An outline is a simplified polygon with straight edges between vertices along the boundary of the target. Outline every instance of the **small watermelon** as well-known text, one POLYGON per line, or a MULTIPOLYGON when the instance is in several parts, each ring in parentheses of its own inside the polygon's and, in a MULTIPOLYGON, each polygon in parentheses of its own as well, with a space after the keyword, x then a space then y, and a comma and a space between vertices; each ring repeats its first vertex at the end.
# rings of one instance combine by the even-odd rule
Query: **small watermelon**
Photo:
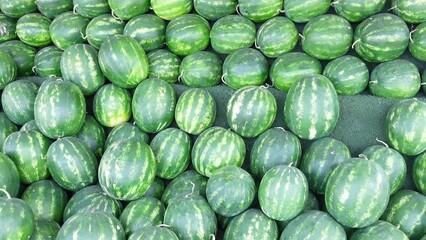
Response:
POLYGON ((63 51, 55 46, 49 46, 44 48, 43 48, 36 53, 34 60, 34 72, 41 77, 60 77, 62 76, 60 64, 61 59, 63 52, 63 51))
POLYGON ((122 124, 126 122, 130 119, 131 115, 131 96, 128 90, 119 87, 113 84, 108 84, 102 86, 96 93, 94 97, 93 104, 93 109, 94 115, 101 125, 108 127, 114 127, 122 124))
POLYGON ((132 19, 132 18, 145 13, 149 11, 150 7, 150 0, 124 0, 126 1, 118 0, 108 0, 108 5, 110 6, 112 13, 114 16, 122 21, 124 20, 128 20, 132 19))
POLYGON ((350 239, 353 240, 357 240, 378 239, 391 239, 408 240, 408 238, 403 231, 402 231, 398 228, 387 222, 379 220, 375 223, 367 227, 356 230, 352 235, 350 239))
POLYGON ((105 142, 104 149, 106 149, 111 145, 117 142, 124 140, 132 139, 135 141, 139 141, 143 142, 148 143, 149 137, 146 133, 141 130, 134 124, 128 123, 127 122, 113 128, 108 135, 108 136, 105 142))
POLYGON ((414 182, 417 188, 421 193, 426 194, 426 153, 424 153, 420 155, 415 159, 413 167, 413 176, 414 182))
POLYGON ((89 19, 92 19, 100 15, 108 13, 111 11, 110 7, 108 3, 108 0, 73 0, 73 12, 82 16, 89 19))
POLYGON ((71 12, 66 12, 57 16, 52 22, 49 29, 51 38, 53 43, 59 48, 63 50, 72 45, 79 43, 85 43, 85 31, 87 26, 90 20, 78 14, 71 12))
MULTIPOLYGON (((36 49, 20 41, 16 40, 13 40, 0 44, 0 51, 9 55, 15 63, 17 67, 17 76, 29 76, 33 74, 34 60, 36 53, 36 49)), ((1 74, 0 80, 1 80, 0 84, 0 88, 3 88, 7 81, 12 82, 15 78, 16 74, 14 70, 10 69, 16 67, 10 66, 10 60, 2 54, 1 63, 2 61, 1 69, 7 71, 1 74)))
POLYGON ((238 0, 239 11, 241 15, 246 17, 254 22, 262 22, 272 18, 279 14, 282 10, 283 6, 283 0, 238 0))
POLYGON ((36 220, 34 224, 34 229, 29 240, 38 240, 55 239, 60 229, 60 225, 57 223, 53 221, 43 220, 36 220))
POLYGON ((121 21, 115 18, 110 14, 103 14, 98 16, 91 20, 87 26, 86 31, 86 36, 88 43, 94 47, 94 48, 99 49, 103 42, 107 40, 110 37, 119 34, 123 34, 125 24, 121 21))
POLYGON ((193 6, 197 13, 208 20, 213 20, 211 21, 217 20, 228 15, 234 14, 236 11, 238 0, 194 0, 193 6))
POLYGON ((181 63, 181 61, 179 57, 165 49, 160 49, 151 52, 147 55, 149 63, 149 78, 155 78, 164 80, 169 83, 174 83, 178 81, 179 74, 179 70, 181 63))
POLYGON ((4 89, 10 82, 14 81, 17 75, 17 66, 13 59, 8 53, 0 51, 0 90, 4 89))
POLYGON ((411 40, 409 44, 409 50, 412 56, 417 59, 421 61, 426 61, 426 41, 423 40, 426 39, 426 23, 422 23, 424 24, 419 24, 416 28, 416 29, 409 33, 411 34, 410 38, 411 40))
POLYGON ((284 0, 284 12, 287 17, 293 21, 297 23, 302 23, 307 22, 313 18, 324 14, 328 11, 331 5, 331 0, 311 0, 307 1, 293 0, 284 0))
POLYGON ((65 12, 72 10, 73 6, 73 1, 71 0, 37 0, 36 3, 38 9, 40 13, 49 18, 52 19, 65 12))
POLYGON ((94 154, 98 157, 102 156, 104 147, 105 139, 106 141, 105 131, 101 124, 98 123, 92 116, 86 115, 85 121, 81 129, 76 135, 77 139, 78 138, 87 145, 94 154))
POLYGON ((3 14, 0 14, 0 26, 2 26, 2 31, 0 35, 0 44, 11 40, 17 39, 16 28, 16 24, 17 20, 7 16, 3 14))
POLYGON ((127 35, 137 40, 144 50, 148 52, 153 50, 160 49, 164 46, 165 42, 165 38, 166 24, 164 20, 157 16, 152 14, 145 14, 132 18, 125 26, 124 31, 124 35, 127 35))
POLYGON ((50 37, 49 28, 51 24, 51 20, 43 15, 39 13, 30 13, 32 14, 27 14, 19 19, 16 26, 16 33, 21 41, 31 46, 37 47, 41 47, 49 45, 52 42, 50 37))
POLYGON ((381 12, 386 3, 386 0, 340 0, 338 1, 333 1, 332 4, 337 14, 345 18, 351 22, 358 22, 364 20, 364 19, 380 12, 381 12))
POLYGON ((222 61, 215 53, 211 52, 203 51, 199 51, 188 55, 184 58, 180 66, 179 70, 180 74, 179 79, 182 83, 190 87, 208 87, 216 85, 220 83, 222 71, 222 61))
POLYGON ((166 20, 172 20, 177 18, 185 14, 189 13, 192 9, 193 5, 193 1, 191 0, 170 0, 166 1, 162 0, 151 0, 151 7, 155 14, 160 17, 166 20))
MULTIPOLYGON (((8 156, 4 154, 0 150, 0 166, 2 166, 0 169, 0 189, 2 189, 6 191, 11 197, 15 197, 18 195, 20 184, 20 180, 18 170, 15 164, 8 156)), ((2 192, 0 192, 0 196, 4 196, 2 192)))
POLYGON ((36 11, 37 9, 36 1, 34 0, 16 0, 12 1, 8 0, 0 0, 0 8, 1 12, 10 17, 15 18, 19 18, 25 15, 36 11))
POLYGON ((18 131, 18 129, 16 125, 8 119, 5 113, 4 112, 0 112, 0 152, 3 152, 3 144, 5 140, 8 136, 14 132, 18 131))

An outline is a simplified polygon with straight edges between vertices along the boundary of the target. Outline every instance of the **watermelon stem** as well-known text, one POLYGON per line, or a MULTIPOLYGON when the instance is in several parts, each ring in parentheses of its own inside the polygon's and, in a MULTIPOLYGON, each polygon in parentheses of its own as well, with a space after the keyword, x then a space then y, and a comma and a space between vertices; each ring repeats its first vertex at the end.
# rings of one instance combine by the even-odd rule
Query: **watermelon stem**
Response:
POLYGON ((276 127, 276 128, 281 130, 285 132, 287 131, 282 127, 276 127))
POLYGON ((363 154, 361 154, 357 155, 361 158, 365 158, 363 159, 368 160, 368 157, 367 156, 363 154))
POLYGON ((394 7, 389 8, 388 11, 394 10, 394 9, 398 10, 397 6, 392 6, 394 7))
POLYGON ((241 15, 239 7, 239 4, 237 4, 236 9, 237 14, 240 15, 241 15))
POLYGON ((334 1, 332 2, 331 2, 330 6, 334 7, 334 6, 338 5, 339 1, 334 1))
POLYGON ((170 225, 164 224, 160 224, 156 226, 159 227, 163 227, 169 228, 173 227, 170 225))
POLYGON ((225 79, 226 75, 227 74, 223 74, 221 78, 221 81, 226 85, 228 85, 225 79))
POLYGON ((355 40, 351 47, 353 49, 354 49, 356 44, 361 41, 359 40, 361 39, 357 39, 356 42, 355 40))
POLYGON ((87 39, 87 35, 86 37, 81 31, 80 34, 82 38, 82 39, 86 40, 87 39))
POLYGON ((411 35, 419 29, 415 29, 411 31, 410 30, 409 36, 410 42, 413 43, 414 41, 412 37, 413 36, 411 35))
POLYGON ((260 86, 260 88, 265 89, 267 89, 271 87, 271 85, 267 83, 265 83, 265 84, 260 86))
POLYGON ((376 84, 379 82, 376 80, 372 80, 374 81, 370 81, 369 83, 376 84))
POLYGON ((426 85, 426 82, 424 82, 419 85, 423 86, 426 85))
POLYGON ((279 13, 285 13, 285 10, 283 9, 278 10, 279 13))
POLYGON ((78 6, 78 4, 74 5, 73 9, 73 13, 76 14, 77 14, 77 10, 76 10, 78 6))
POLYGON ((183 78, 184 71, 182 71, 180 75, 178 77, 178 82, 181 82, 182 76, 183 78))
POLYGON ((117 20, 121 23, 125 22, 123 20, 123 19, 120 18, 115 15, 114 11, 111 11, 111 16, 112 14, 113 18, 117 20))
POLYGON ((215 235, 214 234, 210 234, 209 237, 211 237, 211 240, 215 240, 215 235))
POLYGON ((300 37, 302 41, 306 39, 305 38, 301 33, 299 33, 299 37, 300 37))
POLYGON ((192 182, 190 182, 192 186, 192 188, 191 193, 190 193, 186 195, 185 194, 185 198, 187 198, 193 194, 195 190, 195 184, 192 182))
POLYGON ((0 187, 0 192, 3 192, 7 197, 9 200, 11 198, 10 194, 4 189, 1 189, 0 187))
POLYGON ((377 138, 375 140, 380 143, 382 144, 387 148, 389 148, 389 145, 385 142, 377 138))
POLYGON ((255 44, 255 48, 258 49, 260 48, 258 44, 257 43, 257 39, 256 37, 254 44, 255 44))
POLYGON ((38 75, 37 70, 36 72, 36 67, 34 65, 32 68, 32 72, 37 75, 38 75))

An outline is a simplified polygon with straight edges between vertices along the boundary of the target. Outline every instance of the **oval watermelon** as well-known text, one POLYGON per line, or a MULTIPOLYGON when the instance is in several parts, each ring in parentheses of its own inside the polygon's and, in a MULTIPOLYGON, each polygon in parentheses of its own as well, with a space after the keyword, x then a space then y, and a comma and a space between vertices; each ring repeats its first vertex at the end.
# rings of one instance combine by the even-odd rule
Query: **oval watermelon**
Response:
POLYGON ((32 14, 27 14, 19 19, 16 26, 16 33, 21 41, 31 46, 37 47, 41 47, 49 45, 52 42, 49 31, 49 28, 51 24, 51 20, 43 15, 39 13, 30 13, 32 14))
POLYGON ((105 14, 110 12, 110 7, 108 3, 108 0, 73 0, 73 12, 82 16, 89 19, 92 19, 100 15, 105 14))
POLYGON ((337 14, 345 18, 351 22, 358 22, 364 20, 364 19, 380 12, 381 12, 386 3, 386 0, 340 0, 338 1, 333 1, 332 4, 337 14))
POLYGON ((86 36, 88 43, 97 49, 99 49, 103 42, 107 40, 110 37, 119 34, 123 34, 125 24, 110 14, 102 14, 92 19, 87 26, 86 31, 86 36))
POLYGON ((190 87, 208 87, 216 85, 220 83, 222 71, 222 61, 215 53, 211 52, 203 51, 199 51, 188 55, 184 58, 180 66, 179 70, 180 74, 179 79, 182 83, 190 87))
POLYGON ((60 64, 61 59, 63 52, 63 51, 55 46, 48 46, 38 51, 34 59, 34 72, 41 77, 60 77, 62 76, 60 64))
POLYGON ((155 78, 164 80, 169 83, 174 83, 178 81, 179 74, 179 70, 181 63, 181 61, 179 57, 167 50, 163 49, 159 49, 151 52, 147 55, 149 63, 149 78, 155 78))
POLYGON ((76 135, 77 139, 78 138, 89 147, 92 152, 98 157, 102 156, 104 147, 105 139, 106 141, 105 131, 101 124, 98 123, 92 116, 86 115, 85 121, 81 129, 76 135))
POLYGON ((166 20, 172 20, 177 18, 185 14, 189 13, 192 9, 193 5, 193 1, 191 0, 170 0, 166 1, 160 0, 151 0, 151 7, 155 14, 160 17, 166 20))
POLYGON ((105 142, 104 149, 107 149, 108 147, 116 142, 129 139, 133 139, 135 141, 139 141, 143 142, 148 143, 149 138, 148 134, 147 134, 141 130, 134 124, 128 123, 128 122, 117 126, 112 129, 108 135, 108 136, 105 142))
POLYGON ((96 93, 94 97, 93 104, 93 111, 96 118, 103 126, 108 127, 114 127, 122 124, 126 122, 130 119, 131 115, 131 96, 128 90, 119 87, 113 84, 108 84, 102 86, 96 93))
POLYGON ((209 0, 194 0, 194 8, 198 14, 207 19, 210 20, 214 21, 219 19, 228 15, 234 14, 236 11, 238 0, 213 0, 215 1, 209 0))
MULTIPOLYGON (((20 186, 20 180, 18 170, 15 164, 8 156, 4 154, 0 150, 0 164, 3 168, 0 168, 0 189, 2 189, 6 191, 12 197, 16 197, 18 194, 20 186)), ((0 193, 0 197, 1 196, 5 195, 1 192, 0 193)))
POLYGON ((414 182, 417 188, 421 193, 426 194, 426 153, 424 153, 415 158, 413 169, 413 176, 414 182))
POLYGON ((110 6, 112 14, 122 22, 124 20, 128 20, 132 19, 132 18, 145 13, 149 11, 150 7, 150 0, 108 0, 108 5, 110 6))
POLYGON ((165 38, 166 24, 164 20, 155 15, 151 14, 145 14, 132 18, 125 26, 124 31, 124 35, 127 35, 137 40, 144 50, 148 52, 154 50, 159 49, 163 47, 165 43, 165 38))
POLYGON ((72 10, 73 6, 73 1, 71 0, 37 0, 36 3, 38 9, 40 13, 49 18, 52 19, 65 12, 72 10))
POLYGON ((59 48, 63 50, 72 45, 79 43, 85 43, 85 31, 88 24, 90 20, 78 14, 71 12, 64 12, 56 17, 52 22, 49 29, 51 38, 53 43, 59 48))
MULTIPOLYGON (((3 231, 0 231, 0 239, 29 239, 34 229, 34 216, 31 209, 25 202, 20 199, 7 196, 8 198, 0 197, 0 209, 2 209, 2 213, 0 216, 0 223, 2 227, 3 231)), ((6 193, 2 188, 0 191, 6 193)), ((0 4, 1 7, 1 1, 0 4)))
POLYGON ((286 16, 293 21, 297 23, 302 23, 307 22, 313 18, 324 14, 328 11, 331 5, 331 0, 312 0, 308 1, 292 0, 284 0, 284 11, 286 16))
POLYGON ((409 50, 412 56, 419 60, 424 61, 426 61, 426 41, 423 39, 426 39, 426 23, 422 23, 424 24, 419 24, 416 28, 416 29, 411 32, 410 33, 410 37, 411 41, 409 43, 409 50))
MULTIPOLYGON (((17 67, 17 76, 29 76, 33 74, 34 60, 36 53, 36 49, 18 40, 13 40, 0 44, 0 52, 3 52, 9 55, 15 63, 17 67)), ((1 76, 3 83, 8 80, 9 82, 14 80, 16 75, 14 70, 10 70, 10 66, 9 60, 5 60, 4 54, 1 60, 5 62, 5 65, 2 65, 2 71, 3 68, 8 69, 4 77, 2 72, 2 76, 1 76), (3 78, 6 76, 5 80, 3 78)), ((0 88, 5 86, 0 86, 0 88)))

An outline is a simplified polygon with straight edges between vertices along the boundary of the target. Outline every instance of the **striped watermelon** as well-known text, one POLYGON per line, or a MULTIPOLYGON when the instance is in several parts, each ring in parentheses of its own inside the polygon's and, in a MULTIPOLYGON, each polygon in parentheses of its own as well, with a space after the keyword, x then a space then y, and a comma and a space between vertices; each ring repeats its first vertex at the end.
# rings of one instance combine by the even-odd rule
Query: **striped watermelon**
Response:
POLYGON ((298 52, 290 52, 282 55, 275 60, 271 66, 269 74, 274 87, 280 91, 288 92, 293 83, 307 75, 314 74, 321 74, 322 70, 322 66, 320 61, 304 53, 298 52))
POLYGON ((422 23, 426 21, 426 3, 422 1, 400 0, 392 0, 392 8, 393 12, 397 15, 403 20, 408 23, 416 24, 417 23, 422 23))
POLYGON ((15 132, 9 135, 4 142, 2 151, 15 163, 22 183, 29 184, 41 180, 46 179, 50 176, 47 166, 46 154, 51 142, 47 137, 43 136, 40 132, 32 131, 23 132, 19 131, 20 132, 15 132))
POLYGON ((152 197, 157 199, 161 199, 161 197, 164 191, 165 186, 164 181, 159 178, 156 177, 151 185, 148 189, 143 196, 146 197, 152 197))
POLYGON ((170 84, 163 80, 151 78, 146 80, 139 84, 134 93, 132 101, 132 106, 133 116, 138 127, 145 132, 150 133, 156 133, 168 127, 173 120, 175 111, 176 99, 176 95, 170 84))
POLYGON ((102 156, 104 147, 104 145, 106 138, 104 129, 92 116, 86 115, 85 121, 81 129, 76 135, 77 139, 78 138, 98 157, 102 156))
POLYGON ((282 11, 283 5, 283 0, 238 0, 239 11, 241 15, 246 17, 254 22, 262 22, 267 20, 278 15, 282 11))
POLYGON ((113 15, 117 18, 121 20, 129 20, 137 16, 145 13, 149 11, 150 7, 150 1, 148 0, 123 0, 125 1, 119 0, 108 0, 108 4, 110 7, 113 15))
POLYGON ((166 1, 162 0, 151 0, 151 7, 155 14, 160 17, 166 20, 172 20, 178 17, 190 12, 192 10, 193 2, 192 0, 170 0, 166 1))
POLYGON ((415 159, 413 167, 413 176, 414 182, 418 190, 425 195, 426 195, 426 153, 424 153, 420 155, 415 159))
POLYGON ((352 235, 350 239, 353 240, 377 239, 391 239, 408 240, 408 237, 398 228, 387 222, 379 220, 373 224, 367 227, 360 229, 356 230, 352 235))
POLYGON ((176 233, 179 239, 195 239, 199 240, 204 239, 210 239, 212 234, 215 237, 217 229, 217 222, 215 214, 204 197, 195 195, 194 195, 177 198, 170 203, 166 209, 164 216, 164 224, 171 226, 171 230, 176 233))
POLYGON ((40 13, 49 18, 52 19, 65 12, 72 10, 73 6, 73 1, 71 0, 37 0, 36 3, 38 9, 40 13))
POLYGON ((374 62, 384 62, 396 59, 404 52, 408 45, 409 41, 409 30, 405 22, 397 16, 387 13, 379 13, 366 19, 356 27, 354 34, 354 41, 353 46, 358 54, 367 61, 374 62), (386 26, 382 24, 386 22, 386 26))
POLYGON ((190 134, 198 135, 208 128, 212 126, 214 121, 215 121, 217 108, 215 100, 211 94, 207 91, 203 89, 191 88, 193 89, 186 90, 179 98, 176 105, 175 117, 178 127, 184 131, 190 134))
POLYGON ((164 179, 172 179, 180 174, 185 171, 188 166, 190 161, 191 147, 191 141, 190 136, 183 131, 179 129, 175 128, 169 128, 161 131, 151 140, 150 146, 155 156, 156 164, 156 176, 160 177, 164 179))
POLYGON ((86 18, 91 19, 103 14, 109 13, 111 9, 110 8, 108 4, 108 0, 73 0, 73 5, 74 5, 73 9, 74 13, 78 14, 86 18))
POLYGON ((153 50, 160 49, 164 46, 165 42, 165 38, 166 24, 164 20, 155 15, 151 14, 145 14, 132 18, 125 26, 124 31, 124 35, 127 35, 137 40, 144 50, 148 52, 153 50))
POLYGON ((386 131, 390 144, 398 151, 404 154, 412 156, 417 155, 426 150, 426 140, 422 136, 426 135, 426 125, 423 124, 426 117, 426 103, 416 99, 406 99, 398 102, 389 109, 386 120, 386 131))
MULTIPOLYGON (((0 150, 0 166, 2 166, 0 169, 0 189, 2 189, 9 193, 10 196, 15 197, 18 195, 19 191, 20 184, 20 180, 18 170, 15 164, 8 156, 4 154, 0 150)), ((0 192, 0 197, 5 195, 3 192, 0 192)))
POLYGON ((109 146, 106 150, 100 162, 98 171, 99 183, 108 196, 120 200, 124 200, 128 201, 140 198, 148 189, 154 180, 156 169, 155 157, 149 145, 143 142, 136 142, 132 140, 124 140, 109 146))
POLYGON ((223 54, 228 54, 236 50, 244 48, 248 48, 252 46, 255 41, 256 37, 256 28, 255 24, 248 19, 242 16, 236 15, 230 15, 219 19, 214 23, 210 33, 211 43, 213 49, 217 52, 223 54))
POLYGON ((179 80, 184 84, 190 87, 208 87, 216 85, 220 83, 222 71, 222 60, 215 53, 206 51, 199 51, 188 55, 184 58, 180 66, 179 72, 180 72, 179 80))
POLYGON ((29 240, 38 240, 55 239, 60 229, 60 225, 57 223, 53 221, 41 220, 36 220, 34 224, 34 229, 29 240))
POLYGON ((352 158, 336 166, 329 176, 327 182, 325 193, 325 200, 327 211, 340 223, 345 226, 353 228, 361 228, 372 224, 378 220, 385 210, 389 200, 390 190, 389 181, 385 172, 381 166, 373 161, 359 158, 352 158))
POLYGON ((300 138, 312 140, 324 137, 330 134, 334 129, 338 121, 340 109, 337 94, 331 82, 325 77, 321 75, 309 75, 295 82, 290 89, 285 101, 284 112, 285 120, 290 130, 300 138), (306 109, 302 107, 306 105, 306 109))
POLYGON ((48 46, 38 51, 34 59, 34 72, 38 75, 42 77, 61 77, 62 75, 61 71, 60 62, 63 52, 63 51, 55 46, 48 46))
POLYGON ((293 21, 297 23, 302 23, 307 22, 313 18, 325 14, 329 9, 331 4, 331 0, 312 0, 308 1, 292 0, 284 0, 284 11, 286 16, 293 21))
POLYGON ((90 20, 78 14, 71 12, 66 12, 57 16, 52 22, 49 29, 51 38, 53 43, 59 48, 63 50, 70 46, 74 44, 81 43, 85 43, 85 30, 90 20))
POLYGON ((0 25, 2 28, 2 32, 0 35, 0 44, 4 42, 5 42, 16 39, 17 38, 16 29, 16 20, 12 18, 0 13, 0 25))
POLYGON ((32 13, 24 16, 20 18, 17 22, 16 29, 16 33, 21 41, 31 46, 40 47, 47 46, 52 42, 50 37, 49 28, 51 24, 51 20, 43 15, 39 13, 32 13))
POLYGON ((424 40, 426 37, 426 23, 422 23, 424 24, 419 24, 416 28, 416 29, 411 32, 410 33, 411 40, 409 43, 409 50, 412 56, 417 59, 422 61, 426 61, 426 43, 424 40))
POLYGON ((35 0, 16 0, 12 1, 8 0, 0 0, 0 8, 1 12, 10 17, 15 18, 19 18, 29 13, 35 12, 37 10, 37 6, 36 5, 35 0))
POLYGON ((32 130, 40 132, 40 131, 35 120, 34 119, 24 124, 20 129, 20 131, 32 131, 32 130))
POLYGON ((166 43, 169 50, 177 55, 181 56, 185 56, 195 52, 200 51, 206 49, 210 42, 210 26, 208 21, 198 15, 194 14, 186 14, 169 22, 166 29, 166 43))
POLYGON ((112 129, 108 135, 108 136, 105 142, 104 149, 106 149, 111 145, 117 142, 124 140, 133 139, 133 140, 148 143, 149 137, 149 136, 138 128, 135 124, 128 123, 124 123, 122 124, 117 126, 112 129))
POLYGON ((54 180, 62 187, 71 191, 76 191, 95 183, 97 179, 97 172, 98 162, 95 155, 83 141, 75 137, 65 137, 57 140, 49 147, 47 154, 47 166, 54 180))
POLYGON ((62 223, 63 212, 66 205, 68 201, 68 197, 66 192, 58 184, 53 181, 49 180, 44 180, 33 183, 23 192, 21 199, 25 202, 30 206, 34 214, 35 220, 47 220, 54 221, 58 223, 62 223))
POLYGON ((419 239, 426 234, 426 196, 414 191, 410 190, 403 190, 398 192, 391 196, 389 203, 386 210, 382 215, 381 219, 392 224, 404 232, 409 239, 419 239))
POLYGON ((248 48, 243 48, 233 52, 227 56, 224 62, 223 67, 223 81, 230 87, 234 89, 239 89, 246 86, 254 85, 259 86, 263 84, 266 80, 268 76, 268 71, 269 67, 266 59, 260 51, 254 49, 248 48))
POLYGON ((16 125, 8 119, 5 113, 4 112, 0 112, 0 152, 2 152, 4 142, 7 137, 14 132, 18 131, 18 129, 16 125))
POLYGON ((386 3, 386 0, 340 0, 338 1, 333 1, 332 4, 337 14, 345 18, 351 22, 358 22, 364 20, 364 19, 380 12, 381 12, 386 3))
POLYGON ((164 217, 165 209, 164 205, 158 200, 154 198, 148 197, 143 197, 129 203, 123 211, 119 219, 127 235, 130 235, 140 230, 145 227, 150 226, 156 226, 162 223, 164 217))
POLYGON ((0 90, 4 89, 8 84, 15 80, 15 79, 17 75, 17 66, 13 59, 8 53, 0 51, 0 90))
POLYGON ((173 231, 169 229, 165 226, 147 226, 149 227, 145 227, 129 236, 128 240, 156 240, 160 239, 169 240, 179 240, 179 239, 173 231))
POLYGON ((238 0, 194 0, 193 6, 197 13, 208 20, 217 20, 228 15, 234 14, 236 11, 238 0))
MULTIPOLYGON (((17 76, 29 76, 33 74, 32 70, 34 66, 34 58, 36 54, 36 49, 20 41, 16 40, 13 40, 0 44, 0 51, 9 54, 12 59, 16 64, 17 68, 17 76)), ((7 66, 10 64, 8 60, 3 66, 7 66)), ((13 75, 8 75, 9 82, 13 75)), ((3 57, 2 58, 2 62, 5 61, 3 57)), ((6 81, 2 79, 3 82, 6 81)), ((0 87, 1 89, 1 84, 0 87)))
POLYGON ((244 161, 246 154, 246 147, 242 138, 237 134, 229 130, 227 130, 221 127, 211 127, 200 134, 194 144, 192 151, 192 164, 196 171, 205 176, 210 177, 214 172, 222 167, 229 166, 234 166, 241 167, 244 161))
POLYGON ((103 14, 98 16, 91 20, 87 26, 86 31, 86 35, 88 43, 97 49, 99 49, 103 42, 112 36, 123 33, 125 24, 110 14, 103 14))
POLYGON ((217 214, 228 217, 233 217, 245 211, 252 203, 255 197, 256 190, 256 186, 254 181, 250 174, 243 169, 235 166, 226 166, 214 172, 214 173, 208 180, 206 188, 206 195, 209 204, 217 214))
POLYGON ((114 127, 122 124, 126 122, 130 119, 131 115, 131 96, 128 90, 119 87, 113 84, 106 84, 101 87, 96 93, 94 97, 93 104, 93 109, 94 115, 101 125, 108 127, 114 127))
POLYGON ((169 83, 173 83, 178 81, 179 71, 181 61, 179 57, 165 49, 160 49, 151 52, 147 55, 149 63, 149 78, 156 78, 164 80, 169 83))

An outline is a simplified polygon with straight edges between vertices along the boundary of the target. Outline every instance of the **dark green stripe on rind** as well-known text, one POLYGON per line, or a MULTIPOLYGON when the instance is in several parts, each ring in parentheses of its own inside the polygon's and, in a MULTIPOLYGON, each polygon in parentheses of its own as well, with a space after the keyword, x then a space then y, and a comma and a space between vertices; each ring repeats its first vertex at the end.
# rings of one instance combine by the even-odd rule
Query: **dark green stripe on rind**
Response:
POLYGON ((102 86, 96 93, 94 97, 93 106, 93 111, 95 116, 99 123, 106 127, 114 127, 122 124, 126 122, 130 119, 131 115, 131 96, 128 90, 119 87, 113 84, 108 84, 102 86))
POLYGON ((222 72, 222 61, 215 53, 204 51, 198 51, 200 52, 195 52, 185 57, 182 62, 179 69, 180 75, 180 80, 184 84, 190 87, 208 87, 216 85, 220 83, 222 72))
POLYGON ((149 138, 148 134, 145 133, 141 130, 134 124, 128 123, 124 123, 122 124, 117 126, 112 129, 108 135, 108 136, 105 142, 104 149, 106 149, 111 145, 116 142, 129 139, 133 139, 135 141, 141 141, 147 143, 148 143, 149 138))
POLYGON ((413 167, 413 176, 414 182, 418 190, 425 195, 426 195, 426 153, 423 153, 416 158, 413 167))
POLYGON ((104 147, 105 140, 106 138, 104 128, 91 116, 87 115, 85 119, 85 121, 81 129, 76 135, 77 139, 78 138, 87 145, 94 154, 98 157, 102 156, 104 147))
POLYGON ((17 73, 17 66, 13 59, 12 58, 8 53, 1 51, 0 52, 0 90, 4 89, 7 85, 16 79, 17 73))
POLYGON ((178 17, 188 13, 192 10, 192 6, 193 6, 192 0, 170 0, 166 1, 162 0, 151 0, 151 7, 153 11, 154 11, 156 15, 166 20, 172 20, 178 17))
POLYGON ((55 46, 49 46, 38 51, 34 59, 34 69, 35 73, 41 77, 60 77, 62 76, 60 64, 61 59, 63 52, 63 51, 55 46))
POLYGON ((19 18, 29 13, 34 12, 38 9, 34 0, 16 0, 12 1, 6 0, 0 0, 1 11, 6 15, 15 18, 19 18))
POLYGON ((228 15, 234 14, 236 11, 238 0, 217 0, 213 1, 209 0, 194 0, 194 8, 198 14, 205 18, 209 20, 217 20, 228 15))
POLYGON ((118 0, 108 0, 108 4, 110 7, 113 14, 114 15, 118 18, 124 20, 128 20, 132 19, 132 18, 145 13, 149 11, 150 7, 150 0, 124 0, 126 1, 118 0))
POLYGON ((73 1, 71 0, 37 0, 36 3, 38 10, 45 16, 52 19, 61 14, 68 11, 72 10, 73 6, 73 1))
POLYGON ((5 42, 16 39, 17 38, 16 29, 16 19, 11 18, 3 14, 0 14, 0 25, 2 29, 2 33, 0 36, 0 44, 4 42, 5 42))
MULTIPOLYGON (((18 194, 20 186, 20 180, 18 170, 15 164, 7 155, 3 154, 1 148, 0 151, 0 166, 2 166, 0 169, 0 189, 2 189, 8 192, 8 194, 12 197, 16 197, 18 194)), ((2 192, 0 192, 0 196, 5 197, 5 194, 2 192)))
POLYGON ((47 46, 52 42, 50 37, 49 28, 51 24, 51 20, 39 13, 31 13, 33 14, 28 14, 20 18, 17 22, 16 28, 16 32, 21 41, 29 45, 37 47, 47 46))
POLYGON ((0 231, 0 239, 29 239, 33 231, 34 227, 34 216, 30 207, 24 202, 20 199, 14 198, 8 198, 0 197, 0 223, 2 227, 2 231, 0 231))
POLYGON ((417 23, 421 23, 426 21, 426 4, 424 1, 402 0, 392 0, 392 6, 393 12, 397 15, 403 20, 408 23, 416 24, 417 23))
POLYGON ((267 20, 279 14, 283 7, 283 0, 239 0, 238 3, 240 14, 255 22, 262 22, 267 20))
POLYGON ((331 4, 331 0, 311 0, 307 1, 293 0, 284 0, 284 11, 286 16, 293 21, 298 23, 302 23, 307 22, 314 17, 322 15, 326 13, 329 9, 331 4))
POLYGON ((122 34, 125 26, 123 22, 115 18, 109 14, 105 14, 98 16, 91 20, 87 26, 86 31, 86 35, 88 43, 97 49, 99 49, 103 42, 107 40, 110 37, 118 34, 122 34))
POLYGON ((148 189, 143 196, 146 197, 152 197, 157 199, 161 199, 161 197, 164 191, 165 185, 163 180, 159 178, 156 177, 151 185, 148 189))
POLYGON ((179 69, 181 62, 180 58, 167 50, 163 49, 159 49, 151 52, 147 55, 149 63, 149 78, 156 78, 164 80, 169 83, 173 83, 178 81, 179 69))
POLYGON ((377 239, 391 239, 408 240, 408 237, 398 228, 387 222, 379 220, 375 223, 369 226, 355 231, 352 235, 350 239, 353 240, 377 239))
POLYGON ((34 58, 36 54, 36 49, 18 40, 13 40, 0 44, 0 51, 4 52, 10 55, 10 56, 17 65, 17 76, 29 76, 33 74, 32 69, 34 65, 34 58))
POLYGON ((8 136, 14 132, 18 131, 18 129, 16 125, 8 119, 5 113, 4 112, 0 112, 0 127, 1 125, 0 132, 0 151, 3 152, 3 144, 5 140, 8 136))
POLYGON ((159 49, 163 47, 165 43, 165 38, 166 24, 164 20, 155 15, 151 14, 145 14, 132 18, 125 26, 124 31, 124 35, 127 35, 137 40, 144 50, 148 52, 154 50, 159 49))
POLYGON ((109 13, 111 9, 108 3, 108 0, 73 0, 74 10, 75 12, 84 17, 87 18, 91 19, 103 14, 109 13))
POLYGON ((34 229, 29 240, 38 240, 55 239, 60 229, 60 225, 54 221, 38 220, 34 222, 34 229))
POLYGON ((52 22, 49 29, 52 41, 57 47, 63 50, 72 45, 79 43, 85 43, 85 31, 88 24, 90 20, 72 12, 65 12, 56 17, 52 22))
POLYGON ((333 1, 332 4, 337 14, 345 18, 351 22, 357 22, 361 21, 366 18, 377 13, 381 12, 386 3, 386 0, 340 0, 338 1, 333 1))

